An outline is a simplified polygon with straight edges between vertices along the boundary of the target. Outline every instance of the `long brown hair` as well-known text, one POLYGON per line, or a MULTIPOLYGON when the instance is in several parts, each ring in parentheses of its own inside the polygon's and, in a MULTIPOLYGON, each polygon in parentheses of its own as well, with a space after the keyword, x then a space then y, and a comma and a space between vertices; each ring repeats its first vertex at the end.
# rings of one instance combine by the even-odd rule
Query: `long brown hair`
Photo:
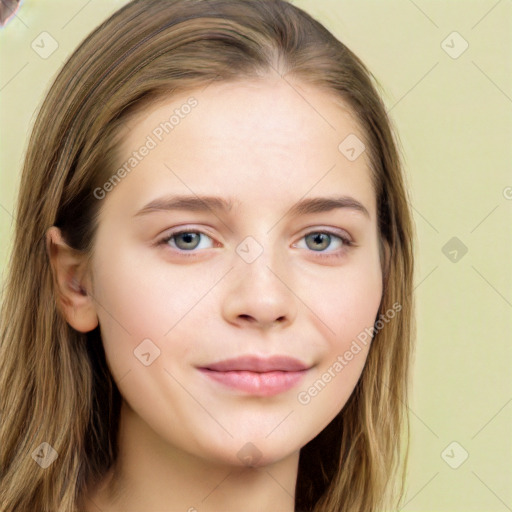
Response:
POLYGON ((375 85, 376 81, 358 57, 308 14, 284 0, 134 0, 113 14, 84 40, 61 69, 42 105, 30 139, 22 173, 13 245, 4 292, 0 330, 0 512, 79 512, 88 484, 100 480, 117 457, 116 435, 121 397, 106 364, 99 328, 85 334, 70 328, 59 309, 56 286, 44 240, 49 226, 59 226, 68 244, 81 254, 91 256, 100 205, 93 192, 113 175, 119 133, 125 120, 150 102, 217 81, 233 81, 263 77, 272 69, 330 92, 351 109, 364 134, 378 206, 378 226, 381 243, 389 248, 388 258, 383 258, 383 293, 378 316, 400 304, 400 312, 384 328, 376 329, 362 375, 344 408, 323 431, 301 449, 297 482, 295 509, 319 512, 372 512, 403 499, 409 444, 409 421, 406 410, 413 339, 413 225, 396 137, 375 85), (32 452, 46 442, 59 454, 55 462, 45 469, 33 461, 32 452))

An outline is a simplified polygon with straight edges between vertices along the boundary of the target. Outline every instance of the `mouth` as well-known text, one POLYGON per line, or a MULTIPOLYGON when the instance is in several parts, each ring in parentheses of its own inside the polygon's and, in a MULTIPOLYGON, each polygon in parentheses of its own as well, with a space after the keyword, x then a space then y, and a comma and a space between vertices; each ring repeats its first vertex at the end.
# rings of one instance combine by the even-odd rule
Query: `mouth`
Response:
POLYGON ((227 387, 253 395, 260 396, 272 396, 286 391, 297 385, 304 377, 310 367, 297 359, 286 356, 275 356, 268 358, 264 358, 253 356, 243 356, 237 358, 225 360, 199 367, 199 371, 210 379, 227 387))

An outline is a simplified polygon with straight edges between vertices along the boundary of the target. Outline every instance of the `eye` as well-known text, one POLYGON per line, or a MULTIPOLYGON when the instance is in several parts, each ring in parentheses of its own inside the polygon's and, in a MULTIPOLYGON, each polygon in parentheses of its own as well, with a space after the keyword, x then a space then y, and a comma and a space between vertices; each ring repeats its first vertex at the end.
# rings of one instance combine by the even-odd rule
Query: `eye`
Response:
MULTIPOLYGON (((347 250, 356 244, 349 237, 329 231, 322 230, 320 231, 312 231, 300 239, 306 242, 302 243, 293 244, 293 247, 305 248, 317 254, 318 257, 339 257, 344 255, 347 250)), ((192 255, 197 253, 196 249, 207 249, 219 246, 212 237, 200 231, 190 229, 186 230, 182 230, 171 232, 155 243, 159 246, 165 246, 180 253, 190 253, 185 255, 192 255)))
POLYGON ((314 231, 305 235, 301 240, 305 240, 305 244, 294 244, 294 247, 305 248, 310 249, 311 251, 319 253, 319 256, 331 257, 342 256, 351 246, 356 245, 348 237, 328 231, 314 231))
POLYGON ((196 249, 206 249, 214 246, 212 245, 208 245, 208 240, 213 241, 211 237, 202 232, 193 230, 183 230, 175 232, 169 234, 162 239, 158 241, 158 245, 164 245, 168 244, 171 247, 180 251, 190 252, 196 249))

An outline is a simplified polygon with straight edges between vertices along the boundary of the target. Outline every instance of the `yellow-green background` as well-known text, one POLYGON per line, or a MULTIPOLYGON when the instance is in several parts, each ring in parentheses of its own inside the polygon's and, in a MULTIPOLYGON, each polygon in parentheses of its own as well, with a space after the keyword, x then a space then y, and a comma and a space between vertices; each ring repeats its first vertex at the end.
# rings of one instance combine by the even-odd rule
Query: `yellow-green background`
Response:
MULTIPOLYGON (((512 511, 512 187, 512 146, 512 0, 458 1, 405 0, 379 1, 295 0, 295 4, 319 19, 367 64, 384 88, 383 97, 400 134, 417 231, 416 278, 418 338, 414 368, 414 384, 411 405, 412 441, 405 512, 512 511), (470 44, 466 51, 454 60, 440 47, 443 40, 455 30, 470 44), (449 467, 440 454, 453 441, 457 441, 470 455, 457 470, 449 467), (441 249, 454 236, 468 247, 468 252, 456 262, 449 261, 441 249)), ((13 218, 21 164, 36 109, 56 72, 85 35, 126 0, 25 1, 16 18, 0 31, 1 170, 0 175, 0 270, 5 271, 13 233, 13 218), (47 59, 40 58, 31 48, 32 41, 45 30, 57 40, 60 48, 47 59)))

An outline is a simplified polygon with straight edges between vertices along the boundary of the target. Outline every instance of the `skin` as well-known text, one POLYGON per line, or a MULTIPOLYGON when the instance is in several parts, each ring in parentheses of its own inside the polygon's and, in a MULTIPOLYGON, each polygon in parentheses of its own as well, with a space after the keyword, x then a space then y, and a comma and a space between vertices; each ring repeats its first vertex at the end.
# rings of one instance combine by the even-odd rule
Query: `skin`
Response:
POLYGON ((108 364, 123 398, 119 437, 120 456, 115 467, 88 496, 87 511, 171 511, 268 510, 293 511, 299 450, 328 424, 345 405, 361 374, 370 345, 365 346, 306 404, 298 402, 298 393, 311 387, 345 353, 359 333, 373 325, 382 295, 375 196, 366 152, 351 162, 337 148, 349 133, 364 138, 354 118, 329 93, 303 84, 269 77, 259 81, 216 84, 168 99, 130 120, 121 147, 122 165, 162 121, 193 95, 199 104, 104 198, 91 266, 86 270, 82 260, 69 250, 55 226, 47 231, 48 248, 63 298, 61 304, 69 325, 85 333, 99 324, 108 364), (294 356, 311 367, 296 387, 271 397, 256 396, 222 386, 201 374, 195 367, 243 354, 294 356), (234 200, 231 210, 198 212, 174 210, 134 216, 150 200, 168 194, 215 195, 234 200), (370 217, 350 208, 293 216, 287 211, 302 198, 349 195, 364 205, 370 217), (154 244, 177 228, 203 232, 199 248, 188 249, 180 237, 158 246, 154 244), (160 349, 160 355, 147 367, 134 356, 134 351, 147 337, 160 349), (262 254, 248 264, 235 249, 249 235, 261 246, 262 254), (306 234, 328 231, 350 238, 355 245, 346 247, 335 235, 330 241, 306 240, 306 234), (70 287, 72 275, 87 292, 70 287), (252 455, 252 467, 242 455, 252 455))

